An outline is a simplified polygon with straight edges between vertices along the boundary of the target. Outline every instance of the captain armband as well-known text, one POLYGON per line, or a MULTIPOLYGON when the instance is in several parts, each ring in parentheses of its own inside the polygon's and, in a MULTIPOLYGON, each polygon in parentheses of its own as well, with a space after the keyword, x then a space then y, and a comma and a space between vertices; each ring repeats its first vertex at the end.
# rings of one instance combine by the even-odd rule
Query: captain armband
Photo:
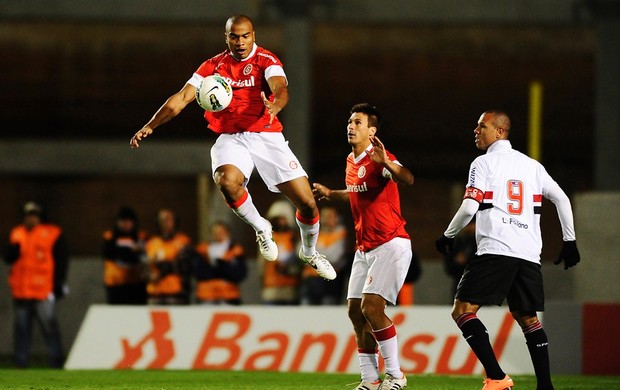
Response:
POLYGON ((467 187, 463 199, 472 199, 479 203, 481 203, 483 199, 484 195, 484 192, 474 187, 467 187))

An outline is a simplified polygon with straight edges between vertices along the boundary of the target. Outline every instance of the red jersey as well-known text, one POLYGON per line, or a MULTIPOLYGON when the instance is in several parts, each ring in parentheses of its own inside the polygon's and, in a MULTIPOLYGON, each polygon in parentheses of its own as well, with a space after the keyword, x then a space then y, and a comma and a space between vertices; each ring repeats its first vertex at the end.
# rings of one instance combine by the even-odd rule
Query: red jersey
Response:
POLYGON ((204 77, 217 73, 226 79, 233 88, 233 99, 227 108, 219 112, 211 112, 205 111, 204 117, 208 121, 210 129, 217 133, 234 133, 247 131, 254 132, 282 132, 283 126, 276 116, 270 125, 270 116, 264 105, 260 95, 262 91, 272 101, 273 95, 266 80, 272 76, 285 76, 281 61, 271 52, 255 44, 252 52, 246 59, 238 60, 234 58, 229 49, 203 62, 188 82, 197 88, 204 77))
MULTIPOLYGON (((345 181, 355 226, 356 244, 358 250, 366 252, 397 237, 410 238, 405 228, 406 223, 401 215, 400 198, 397 183, 391 179, 391 174, 383 166, 372 161, 366 151, 356 158, 351 152, 347 158, 346 175, 345 181)), ((391 161, 397 161, 394 155, 387 153, 391 161)))

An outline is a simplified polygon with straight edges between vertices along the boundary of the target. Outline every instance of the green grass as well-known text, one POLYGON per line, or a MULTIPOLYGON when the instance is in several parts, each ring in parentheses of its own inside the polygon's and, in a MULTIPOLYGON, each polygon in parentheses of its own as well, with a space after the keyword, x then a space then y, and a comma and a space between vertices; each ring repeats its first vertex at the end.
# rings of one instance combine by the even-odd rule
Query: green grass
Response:
MULTIPOLYGON (((360 376, 348 374, 257 372, 217 371, 145 370, 87 370, 71 371, 40 369, 19 370, 15 369, 0 369, 0 389, 49 390, 66 389, 154 389, 165 390, 182 389, 245 389, 249 390, 262 389, 304 389, 341 390, 354 389, 360 376)), ((466 376, 410 375, 408 377, 411 390, 425 390, 480 389, 482 382, 480 377, 466 376)), ((562 376, 554 376, 554 384, 556 389, 568 390, 573 389, 620 389, 620 377, 562 376)), ((535 378, 531 376, 518 376, 513 376, 516 385, 514 389, 535 389, 535 378)))

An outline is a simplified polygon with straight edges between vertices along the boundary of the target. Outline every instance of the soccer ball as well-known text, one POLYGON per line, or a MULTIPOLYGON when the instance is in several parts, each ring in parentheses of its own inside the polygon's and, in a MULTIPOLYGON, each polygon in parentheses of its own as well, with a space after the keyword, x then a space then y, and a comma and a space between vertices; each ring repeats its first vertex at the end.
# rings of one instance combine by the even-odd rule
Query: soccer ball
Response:
POLYGON ((196 91, 196 99, 198 104, 205 110, 211 112, 216 112, 224 110, 230 103, 232 99, 233 93, 232 87, 230 85, 224 78, 216 74, 205 77, 199 86, 196 91))

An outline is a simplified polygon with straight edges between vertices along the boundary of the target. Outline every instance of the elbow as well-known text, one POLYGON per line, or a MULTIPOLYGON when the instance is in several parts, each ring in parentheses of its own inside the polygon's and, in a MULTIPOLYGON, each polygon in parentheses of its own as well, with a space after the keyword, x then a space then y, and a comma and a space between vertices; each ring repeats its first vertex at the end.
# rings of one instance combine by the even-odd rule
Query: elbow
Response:
POLYGON ((409 174, 405 176, 401 182, 402 184, 407 185, 412 185, 414 182, 414 178, 413 174, 409 173, 409 174))

